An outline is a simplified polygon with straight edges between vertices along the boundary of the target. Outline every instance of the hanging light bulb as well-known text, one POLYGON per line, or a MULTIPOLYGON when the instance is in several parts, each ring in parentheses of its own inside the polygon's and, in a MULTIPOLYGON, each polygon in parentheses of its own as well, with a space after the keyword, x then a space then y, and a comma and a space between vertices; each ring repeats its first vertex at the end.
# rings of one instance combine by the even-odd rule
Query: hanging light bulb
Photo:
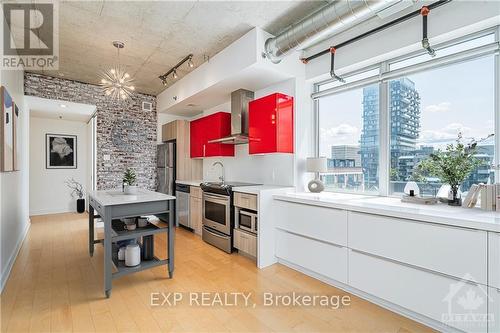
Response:
POLYGON ((192 57, 190 57, 187 63, 189 68, 193 68, 194 66, 194 64, 192 60, 192 57))
POLYGON ((178 78, 178 76, 175 68, 173 71, 173 78, 176 79, 178 78))

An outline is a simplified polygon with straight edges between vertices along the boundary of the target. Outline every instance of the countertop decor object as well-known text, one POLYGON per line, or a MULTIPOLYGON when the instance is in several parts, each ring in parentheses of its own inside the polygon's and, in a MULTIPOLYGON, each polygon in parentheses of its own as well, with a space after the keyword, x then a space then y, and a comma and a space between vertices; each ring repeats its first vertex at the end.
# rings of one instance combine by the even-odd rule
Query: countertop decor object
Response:
POLYGON ((135 172, 131 169, 127 168, 124 174, 123 179, 123 190, 125 194, 137 194, 138 187, 136 184, 136 176, 135 172))
POLYGON ((451 185, 452 198, 448 202, 449 205, 456 206, 461 206, 461 199, 459 195, 459 188, 462 183, 476 168, 484 163, 475 156, 477 153, 477 144, 491 137, 492 135, 478 141, 473 139, 467 144, 463 143, 463 138, 462 133, 458 133, 457 139, 454 144, 448 144, 445 150, 439 149, 417 165, 416 172, 431 176, 437 176, 443 183, 451 185))
POLYGON ((308 184, 308 188, 310 192, 316 193, 320 193, 324 190, 324 186, 323 182, 319 178, 319 173, 327 171, 327 157, 309 157, 306 161, 306 166, 307 172, 311 172, 315 173, 315 179, 311 180, 308 184))
POLYGON ((418 197, 420 194, 420 190, 418 184, 414 181, 409 181, 405 186, 404 190, 404 194, 405 194, 408 196, 414 196, 418 197))
POLYGON ((89 196, 89 254, 93 257, 95 244, 103 242, 104 248, 103 254, 104 276, 104 291, 107 298, 111 296, 112 280, 119 277, 162 265, 168 265, 169 278, 173 278, 174 264, 174 196, 138 188, 137 195, 126 195, 120 190, 112 190, 90 191, 89 196), (140 238, 158 233, 167 233, 167 259, 160 259, 154 256, 152 260, 144 261, 139 265, 132 267, 127 266, 117 258, 118 247, 121 241, 140 238), (125 229, 125 223, 119 219, 123 218, 152 215, 152 214, 169 224, 162 222, 151 223, 143 228, 138 228, 132 231, 125 229), (100 216, 104 224, 104 239, 95 240, 94 229, 95 212, 100 216), (113 263, 116 269, 113 273, 113 263))

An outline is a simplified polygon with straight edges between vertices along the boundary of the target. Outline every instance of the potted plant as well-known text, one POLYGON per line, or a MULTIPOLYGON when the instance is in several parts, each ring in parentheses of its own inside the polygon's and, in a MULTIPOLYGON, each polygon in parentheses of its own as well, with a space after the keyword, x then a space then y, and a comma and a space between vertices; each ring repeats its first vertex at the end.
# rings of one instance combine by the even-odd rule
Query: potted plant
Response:
POLYGON ((66 185, 72 190, 71 195, 73 197, 77 196, 77 212, 82 214, 85 210, 85 203, 83 185, 80 183, 74 180, 74 178, 72 178, 65 181, 66 185))
POLYGON ((124 193, 127 194, 136 194, 138 189, 138 187, 136 184, 136 176, 135 172, 131 169, 127 168, 124 174, 123 179, 124 193))
POLYGON ((461 200, 458 195, 459 188, 461 184, 476 168, 482 164, 481 160, 475 157, 477 150, 477 142, 474 140, 467 144, 462 143, 462 134, 459 133, 455 144, 448 144, 443 152, 439 149, 417 165, 417 169, 418 173, 424 173, 429 176, 433 176, 437 177, 444 183, 450 185, 452 194, 452 199, 448 201, 448 205, 461 206, 461 200))

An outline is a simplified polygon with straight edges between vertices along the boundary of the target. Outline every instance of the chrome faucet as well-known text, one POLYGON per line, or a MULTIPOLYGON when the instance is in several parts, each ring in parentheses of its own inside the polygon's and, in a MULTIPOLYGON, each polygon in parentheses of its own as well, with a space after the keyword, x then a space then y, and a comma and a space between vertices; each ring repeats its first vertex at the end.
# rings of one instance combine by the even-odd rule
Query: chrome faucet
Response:
POLYGON ((225 169, 223 164, 221 163, 223 162, 214 162, 212 166, 220 165, 222 170, 222 174, 219 178, 219 179, 222 183, 223 184, 224 184, 225 178, 225 169))

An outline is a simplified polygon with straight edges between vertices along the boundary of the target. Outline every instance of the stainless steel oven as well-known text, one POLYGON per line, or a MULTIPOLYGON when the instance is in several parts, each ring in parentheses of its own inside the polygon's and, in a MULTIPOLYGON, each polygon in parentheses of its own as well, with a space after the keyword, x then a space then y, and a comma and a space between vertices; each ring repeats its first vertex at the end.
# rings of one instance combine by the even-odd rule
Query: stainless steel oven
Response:
POLYGON ((252 233, 257 234, 258 222, 258 218, 256 213, 251 211, 240 209, 239 210, 237 217, 238 215, 238 223, 239 229, 241 229, 252 233))
POLYGON ((231 235, 231 203, 230 196, 226 195, 211 193, 207 192, 203 192, 203 203, 202 201, 203 209, 203 225, 207 227, 215 230, 229 236, 231 235))

